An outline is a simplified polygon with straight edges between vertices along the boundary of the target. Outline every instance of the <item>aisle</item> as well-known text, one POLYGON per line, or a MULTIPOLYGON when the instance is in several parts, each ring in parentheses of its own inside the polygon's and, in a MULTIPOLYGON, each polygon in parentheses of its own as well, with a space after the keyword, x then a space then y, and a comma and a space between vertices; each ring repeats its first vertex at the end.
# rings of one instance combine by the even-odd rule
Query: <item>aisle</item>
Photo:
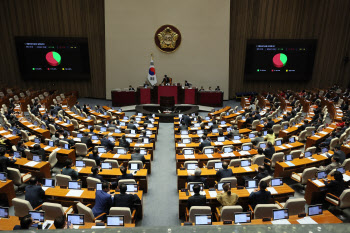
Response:
POLYGON ((144 218, 142 224, 140 220, 140 225, 144 226, 179 226, 180 222, 178 218, 178 205, 177 182, 175 163, 175 150, 173 130, 173 123, 160 123, 158 137, 156 144, 156 149, 154 152, 154 159, 152 162, 152 173, 148 178, 148 192, 145 196, 144 205, 144 218))

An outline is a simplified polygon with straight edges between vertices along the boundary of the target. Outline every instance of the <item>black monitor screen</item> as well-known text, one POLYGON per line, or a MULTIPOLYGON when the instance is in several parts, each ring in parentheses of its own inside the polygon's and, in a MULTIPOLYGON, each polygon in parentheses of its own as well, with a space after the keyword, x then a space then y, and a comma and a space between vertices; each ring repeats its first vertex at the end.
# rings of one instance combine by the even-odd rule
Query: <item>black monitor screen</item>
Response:
POLYGON ((16 37, 15 40, 16 44, 19 68, 23 79, 30 80, 37 79, 50 81, 55 80, 69 80, 76 79, 74 80, 90 79, 89 51, 87 38, 57 37, 16 37))
POLYGON ((318 40, 301 40, 303 39, 287 40, 282 39, 274 40, 263 39, 261 40, 248 40, 246 50, 245 75, 245 80, 271 80, 290 81, 311 79, 314 63, 317 41, 318 40))

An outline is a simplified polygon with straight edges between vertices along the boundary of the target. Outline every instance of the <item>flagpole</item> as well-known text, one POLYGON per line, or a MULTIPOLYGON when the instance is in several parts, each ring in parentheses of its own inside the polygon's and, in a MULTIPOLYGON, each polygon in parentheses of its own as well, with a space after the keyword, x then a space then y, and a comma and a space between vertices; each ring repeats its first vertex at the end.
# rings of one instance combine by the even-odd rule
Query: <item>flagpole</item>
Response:
POLYGON ((151 53, 151 58, 153 61, 153 53, 151 53))

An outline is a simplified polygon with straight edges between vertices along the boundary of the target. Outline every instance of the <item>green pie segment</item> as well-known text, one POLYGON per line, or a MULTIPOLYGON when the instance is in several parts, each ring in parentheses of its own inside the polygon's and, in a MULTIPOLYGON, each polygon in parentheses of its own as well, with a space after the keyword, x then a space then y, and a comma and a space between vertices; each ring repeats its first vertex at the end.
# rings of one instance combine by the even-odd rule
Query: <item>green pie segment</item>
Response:
POLYGON ((278 68, 284 67, 286 65, 287 61, 287 56, 285 54, 281 53, 277 54, 273 57, 273 65, 278 68))
POLYGON ((60 65, 61 61, 61 55, 58 53, 54 51, 53 51, 46 53, 46 61, 47 61, 49 65, 53 66, 57 66, 60 65))

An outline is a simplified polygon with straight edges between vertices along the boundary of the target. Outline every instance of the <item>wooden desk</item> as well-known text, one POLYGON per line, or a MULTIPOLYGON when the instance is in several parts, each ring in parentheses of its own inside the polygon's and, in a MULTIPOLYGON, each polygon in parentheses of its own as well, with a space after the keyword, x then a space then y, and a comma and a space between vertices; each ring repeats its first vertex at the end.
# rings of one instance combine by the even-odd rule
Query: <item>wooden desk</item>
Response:
MULTIPOLYGON (((40 145, 45 151, 48 154, 52 153, 55 149, 59 149, 57 152, 57 158, 61 164, 62 163, 68 158, 72 159, 75 164, 75 162, 76 158, 74 149, 68 149, 70 150, 63 149, 59 147, 47 147, 49 146, 42 143, 40 145)), ((24 144, 28 146, 28 147, 33 148, 36 143, 29 141, 24 144)))
POLYGON ((67 108, 63 108, 63 111, 72 118, 74 118, 76 120, 80 123, 87 125, 94 125, 94 121, 90 119, 83 117, 80 116, 71 111, 67 108))
POLYGON ((106 115, 100 113, 95 111, 90 108, 89 111, 89 113, 93 115, 98 119, 105 121, 107 121, 111 120, 111 118, 108 114, 106 115))
MULTIPOLYGON (((283 202, 284 201, 288 199, 289 197, 294 196, 295 191, 290 187, 286 184, 285 183, 281 186, 277 186, 273 188, 277 191, 277 194, 272 194, 271 202, 277 201, 279 200, 283 202)), ((244 209, 248 208, 249 195, 251 194, 245 188, 243 189, 232 188, 231 191, 232 193, 236 193, 239 197, 237 205, 241 205, 244 209)), ((179 190, 179 218, 181 218, 185 216, 186 209, 187 205, 187 201, 191 194, 188 196, 186 196, 186 192, 181 192, 183 191, 179 190)), ((209 202, 209 206, 212 208, 212 212, 214 212, 217 210, 215 208, 221 205, 217 200, 216 195, 215 197, 211 197, 209 193, 209 189, 205 189, 206 197, 206 198, 209 202)), ((216 190, 217 194, 218 193, 222 192, 216 190)))
POLYGON ((6 130, 2 127, 0 127, 0 136, 4 137, 8 139, 12 145, 17 145, 18 141, 22 138, 18 137, 20 136, 14 135, 9 131, 6 130))
MULTIPOLYGON (((227 140, 224 142, 211 142, 211 146, 219 147, 220 148, 223 146, 228 145, 232 145, 238 147, 242 145, 243 143, 247 143, 251 142, 251 139, 244 139, 240 140, 227 140)), ((185 144, 179 143, 175 143, 175 146, 176 150, 181 150, 184 148, 199 148, 201 143, 200 142, 196 143, 197 142, 190 142, 192 143, 185 144)))
MULTIPOLYGON (((16 197, 15 191, 14 189, 14 185, 12 180, 8 180, 5 182, 0 182, 0 197, 2 200, 7 199, 9 206, 12 206, 12 199, 16 197)), ((1 226, 3 224, 0 224, 0 228, 1 226)))
POLYGON ((111 112, 113 116, 114 115, 115 115, 119 117, 119 118, 123 118, 125 115, 125 113, 124 112, 120 112, 111 108, 107 106, 103 106, 102 108, 107 111, 111 112))
MULTIPOLYGON (((40 179, 45 178, 51 178, 50 163, 45 161, 40 162, 34 166, 30 166, 26 165, 28 162, 32 162, 26 158, 17 158, 15 164, 19 169, 21 171, 26 171, 23 173, 31 172, 32 175, 35 176, 40 179)), ((4 156, 9 157, 8 153, 4 156)))
POLYGON ((30 122, 29 122, 24 118, 21 119, 23 120, 19 120, 19 122, 22 126, 33 134, 34 134, 43 139, 48 138, 50 138, 50 132, 49 130, 45 130, 34 125, 30 122))
MULTIPOLYGON (((239 179, 243 176, 254 176, 257 172, 255 169, 259 168, 257 164, 254 164, 249 167, 252 171, 248 171, 243 167, 228 167, 231 168, 234 175, 237 179, 239 179)), ((202 173, 200 175, 207 178, 207 183, 209 187, 214 187, 215 185, 216 175, 217 171, 215 169, 201 168, 202 173)), ((178 183, 178 187, 177 185, 178 190, 185 188, 185 184, 187 181, 187 177, 192 175, 193 174, 187 172, 187 170, 183 170, 177 169, 178 183)))
POLYGON ((294 172, 302 172, 305 168, 314 167, 318 167, 326 162, 327 158, 321 155, 315 154, 311 156, 318 161, 313 161, 308 158, 299 158, 293 159, 291 162, 296 166, 291 166, 287 165, 285 162, 276 162, 275 168, 274 177, 290 177, 293 171, 294 172))
POLYGON ((341 150, 347 155, 347 158, 350 153, 350 143, 346 143, 348 144, 344 144, 341 146, 341 150))
POLYGON ((322 131, 328 133, 326 134, 317 133, 316 136, 311 136, 307 138, 305 149, 314 145, 324 140, 331 132, 335 130, 337 126, 336 125, 334 122, 326 128, 322 131))
POLYGON ((227 106, 223 108, 214 112, 208 113, 208 116, 212 118, 217 116, 221 114, 222 112, 226 112, 232 108, 229 106, 227 106))
MULTIPOLYGON (((147 169, 139 169, 136 174, 133 174, 135 180, 139 182, 139 185, 140 189, 147 193, 148 188, 148 184, 147 169)), ((122 175, 120 168, 113 168, 111 169, 104 169, 98 174, 103 176, 105 180, 114 181, 117 177, 122 175)), ((86 168, 82 168, 79 172, 79 176, 85 181, 86 177, 90 174, 91 174, 91 168, 93 167, 84 167, 86 168)), ((127 172, 130 173, 129 169, 127 172)))
POLYGON ((300 142, 295 142, 293 143, 289 143, 283 144, 280 146, 274 146, 275 148, 276 153, 279 152, 284 152, 285 154, 290 150, 294 150, 299 149, 305 146, 304 145, 304 144, 300 142))
POLYGON ((243 110, 239 110, 241 111, 237 111, 237 113, 231 114, 230 115, 226 115, 222 117, 224 121, 225 120, 228 124, 229 123, 233 120, 238 116, 243 114, 244 113, 246 112, 243 110))

